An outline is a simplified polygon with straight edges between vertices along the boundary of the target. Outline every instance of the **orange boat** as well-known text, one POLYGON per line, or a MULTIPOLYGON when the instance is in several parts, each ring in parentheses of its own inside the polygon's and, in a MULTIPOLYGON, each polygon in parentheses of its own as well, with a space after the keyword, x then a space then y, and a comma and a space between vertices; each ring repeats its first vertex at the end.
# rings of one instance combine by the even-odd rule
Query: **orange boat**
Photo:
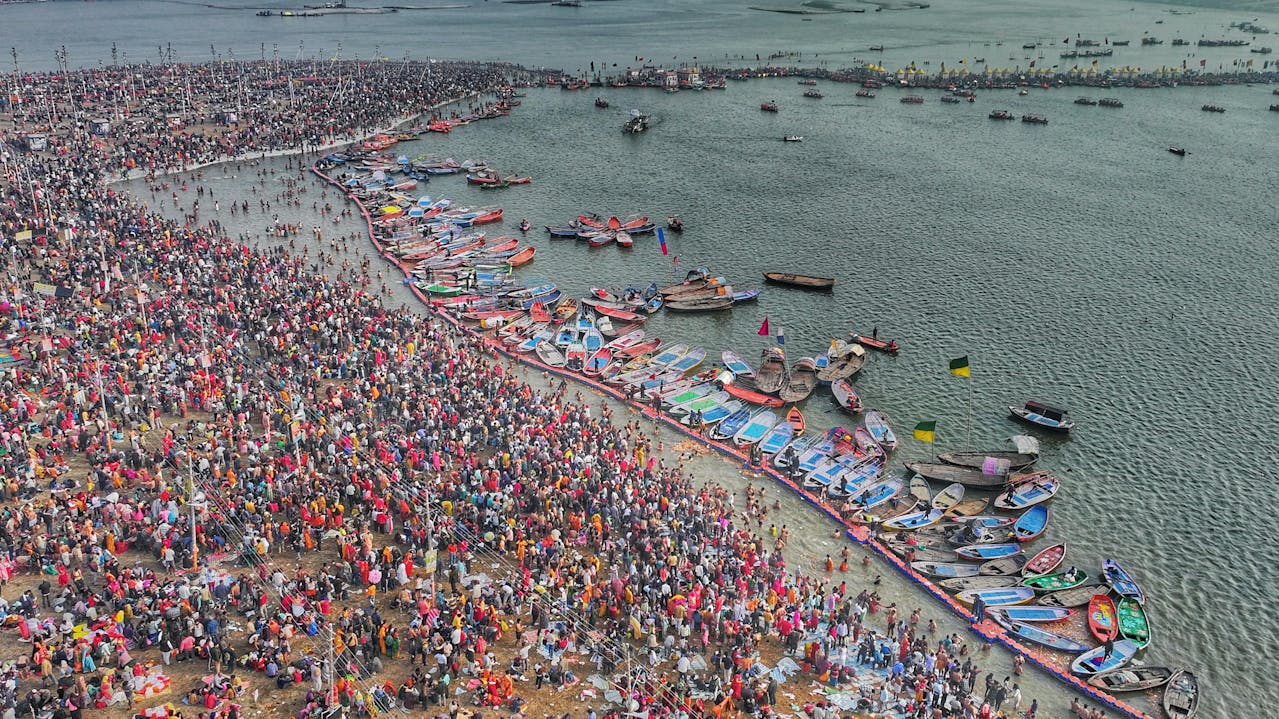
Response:
POLYGON ((551 315, 542 302, 535 302, 530 309, 530 315, 534 323, 549 323, 551 320, 551 315))
POLYGON ((518 267, 532 261, 536 251, 535 247, 529 246, 521 250, 506 260, 513 267, 518 267))
POLYGON ((762 405, 767 407, 776 408, 780 407, 785 403, 780 399, 773 396, 735 385, 729 384, 724 387, 725 391, 735 398, 751 404, 762 405))
POLYGON ((794 428, 794 436, 798 437, 803 435, 806 427, 806 421, 798 407, 792 407, 787 414, 786 419, 794 428))
POLYGON ((503 209, 497 209, 490 212, 477 216, 471 220, 472 225, 478 225, 492 223, 501 221, 503 214, 503 209))

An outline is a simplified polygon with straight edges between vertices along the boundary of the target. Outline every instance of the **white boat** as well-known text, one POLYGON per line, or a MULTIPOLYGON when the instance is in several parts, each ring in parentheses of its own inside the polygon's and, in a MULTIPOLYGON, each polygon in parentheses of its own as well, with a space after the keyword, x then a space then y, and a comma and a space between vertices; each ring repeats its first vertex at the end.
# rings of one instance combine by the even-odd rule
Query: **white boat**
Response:
POLYGON ((935 524, 943 518, 943 511, 938 509, 929 509, 895 517, 886 521, 882 524, 886 530, 912 531, 924 528, 935 524))
POLYGON ((734 352, 726 350, 721 353, 721 359, 724 367, 738 377, 754 377, 755 371, 747 362, 734 352))
POLYGON ((1078 656, 1071 664, 1071 671, 1078 675, 1089 676, 1118 669, 1127 664, 1135 655, 1139 648, 1136 642, 1126 639, 1122 639, 1113 643, 1109 658, 1105 657, 1106 651, 1105 646, 1095 648, 1078 656))
POLYGON ((775 413, 766 409, 755 413, 741 430, 733 436, 733 442, 740 447, 754 444, 760 441, 771 431, 778 421, 775 413))
POLYGON ((866 413, 864 419, 864 425, 882 448, 887 452, 893 451, 898 445, 898 440, 889 423, 886 416, 878 410, 871 410, 866 413))

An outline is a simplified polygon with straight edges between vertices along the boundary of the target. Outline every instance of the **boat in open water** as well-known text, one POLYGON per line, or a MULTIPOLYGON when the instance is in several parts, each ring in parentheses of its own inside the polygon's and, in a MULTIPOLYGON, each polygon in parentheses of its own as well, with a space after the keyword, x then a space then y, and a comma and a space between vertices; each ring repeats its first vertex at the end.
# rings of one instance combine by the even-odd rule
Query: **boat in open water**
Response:
POLYGON ((833 288, 836 280, 831 278, 780 272, 764 272, 763 277, 768 283, 813 290, 829 290, 833 288))

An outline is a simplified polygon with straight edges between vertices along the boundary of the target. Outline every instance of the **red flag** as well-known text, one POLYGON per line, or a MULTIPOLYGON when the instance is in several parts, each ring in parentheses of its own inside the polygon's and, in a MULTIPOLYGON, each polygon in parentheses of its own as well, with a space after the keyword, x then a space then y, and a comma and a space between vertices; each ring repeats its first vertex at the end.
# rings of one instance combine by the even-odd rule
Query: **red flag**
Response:
POLYGON ((770 336, 769 323, 767 316, 766 316, 763 321, 757 333, 759 336, 763 336, 765 337, 770 336))
POLYGON ((1206 65, 1206 59, 1201 59, 1200 62, 1201 67, 1205 67, 1206 65))

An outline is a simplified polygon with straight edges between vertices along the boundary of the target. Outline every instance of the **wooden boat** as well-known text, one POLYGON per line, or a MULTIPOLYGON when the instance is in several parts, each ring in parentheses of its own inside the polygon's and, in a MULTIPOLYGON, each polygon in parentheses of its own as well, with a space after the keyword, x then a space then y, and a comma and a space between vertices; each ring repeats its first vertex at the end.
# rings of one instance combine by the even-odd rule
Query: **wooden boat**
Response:
POLYGON ((1149 690, 1167 684, 1176 671, 1166 667, 1150 666, 1141 667, 1130 667, 1095 675, 1087 681, 1090 685, 1112 693, 1117 693, 1149 690))
POLYGON ((1008 510, 1015 510, 1029 508, 1047 501, 1057 494, 1061 486, 1060 480, 1047 472, 1036 472, 1024 475, 1015 475, 1010 479, 1013 483, 1009 488, 995 498, 994 503, 997 508, 1008 510))
POLYGON ((1044 575, 1053 571, 1064 559, 1066 548, 1066 543, 1060 543, 1048 547, 1038 552, 1028 561, 1022 571, 1023 575, 1028 577, 1044 575))
POLYGON ((955 553, 962 558, 971 561, 981 561, 1005 558, 1022 553, 1021 545, 1014 543, 1005 544, 978 544, 963 546, 956 549, 955 553))
POLYGON ((1095 594, 1106 591, 1104 586, 1092 584, 1094 585, 1083 585, 1070 589, 1045 594, 1039 598, 1039 603, 1044 605, 1068 607, 1078 607, 1088 605, 1095 594))
POLYGON ((1011 588, 977 589, 963 591, 956 595, 956 599, 965 604, 972 604, 980 597, 987 607, 1022 604, 1034 598, 1035 594, 1032 589, 1023 587, 1013 587, 1011 588))
POLYGON ((1104 642, 1115 639, 1118 635, 1117 610, 1113 601, 1107 593, 1094 594, 1088 605, 1088 625, 1091 632, 1099 641, 1104 642))
POLYGON ((748 403, 774 408, 780 408, 786 403, 777 397, 752 390, 734 383, 726 385, 724 389, 731 395, 738 399, 748 403))
POLYGON ((615 357, 625 360, 633 359, 657 350, 661 345, 661 338, 653 338, 630 347, 615 349, 615 357))
POLYGON ((941 510, 929 509, 898 516, 884 522, 883 527, 890 531, 913 531, 933 525, 940 521, 943 515, 941 510))
POLYGON ((831 290, 836 282, 834 278, 811 276, 779 272, 764 272, 763 277, 769 283, 813 290, 831 290))
POLYGON ((1008 406, 1009 411, 1012 416, 1026 423, 1055 431, 1068 431, 1074 428, 1075 423, 1066 417, 1066 410, 1056 408, 1037 402, 1028 402, 1022 407, 1008 406))
POLYGON ((817 374, 818 380, 825 383, 830 383, 852 377, 863 368, 866 361, 865 351, 859 345, 852 345, 850 350, 831 358, 827 366, 819 370, 817 374))
POLYGON ((779 391, 779 395, 783 401, 795 403, 805 400, 812 394, 818 383, 818 378, 814 358, 805 357, 798 360, 791 369, 787 381, 779 391))
POLYGON ((984 576, 1007 577, 1020 583, 1019 575, 1027 560, 1024 554, 992 560, 982 563, 979 568, 979 573, 984 576))
POLYGON ((976 469, 982 469, 988 459, 1004 460, 1008 462, 1009 471, 1016 471, 1030 466, 1039 459, 1039 454, 1029 454, 1013 451, 991 451, 989 452, 951 452, 938 455, 937 459, 943 463, 976 469))
POLYGON ((541 361, 550 366, 555 367, 563 367, 566 362, 566 357, 551 341, 544 341, 536 346, 535 351, 541 361))
POLYGON ((1118 669, 1126 665, 1134 656, 1138 650, 1135 644, 1127 639, 1114 642, 1109 659, 1105 658, 1106 646, 1098 647, 1077 657, 1071 664, 1071 672, 1083 676, 1089 676, 1118 669))
POLYGON ((897 448, 898 440, 885 415, 877 410, 873 410, 866 413, 864 420, 864 425, 885 452, 890 452, 897 448))
POLYGON ((576 299, 568 297, 561 300, 552 314, 552 322, 556 324, 563 324, 576 314, 578 310, 578 303, 576 299))
POLYGON ((832 393, 837 403, 844 411, 852 413, 859 413, 862 409, 861 402, 850 380, 846 379, 842 379, 832 383, 832 393))
POLYGON ((687 273, 684 281, 671 285, 665 287, 659 288, 658 293, 663 296, 706 286, 706 280, 711 277, 710 269, 703 267, 699 267, 691 270, 687 273))
MULTIPOLYGON (((971 516, 980 516, 988 510, 989 500, 985 498, 975 497, 970 497, 960 501, 946 511, 946 515, 954 521, 959 521, 971 516)), ((991 521, 982 524, 989 528, 1011 525, 1011 521, 991 521)))
POLYGON ((1068 589, 1082 585, 1088 580, 1087 572, 1076 570, 1073 574, 1068 571, 1025 578, 1021 584, 1041 592, 1053 592, 1068 589))
POLYGON ((1125 570, 1113 559, 1104 559, 1102 563, 1102 578, 1114 591, 1122 597, 1129 597, 1140 603, 1144 603, 1144 593, 1138 584, 1134 581, 1129 573, 1125 570))
POLYGON ((673 312, 693 313, 721 311, 732 308, 733 302, 732 297, 717 297, 690 301, 682 301, 666 300, 664 304, 665 308, 673 312))
POLYGON ((939 582, 940 586, 951 591, 963 591, 973 589, 1010 588, 1016 586, 1015 580, 1009 577, 989 576, 970 576, 943 580, 939 582))
POLYGON ((918 502, 925 506, 931 506, 932 493, 930 485, 924 478, 916 476, 912 476, 909 481, 908 486, 908 493, 918 502))
POLYGON ((969 563, 943 563, 916 561, 911 564, 912 568, 923 574, 936 577, 955 578, 977 576, 977 566, 969 563))
POLYGON ((775 394, 787 383, 787 374, 784 354, 780 348, 768 347, 762 353, 762 358, 760 366, 757 371, 755 381, 757 390, 767 394, 775 394))
POLYGON ((1048 508, 1042 505, 1032 507, 1021 514, 1013 526, 1013 530, 1018 542, 1025 542, 1032 541, 1042 535, 1047 527, 1050 515, 1048 508))
POLYGON ((958 556, 951 551, 925 546, 913 546, 899 542, 889 545, 889 549, 900 555, 905 555, 912 550, 914 554, 912 561, 925 562, 940 564, 953 564, 959 562, 958 556))
POLYGON ((722 277, 706 279, 700 283, 695 283, 686 288, 671 292, 662 292, 664 299, 668 301, 690 301, 694 300, 731 297, 733 290, 722 277))
POLYGON ((1151 640, 1150 626, 1142 604, 1130 597, 1121 597, 1116 604, 1119 632, 1122 637, 1134 641, 1140 649, 1148 646, 1151 640))
POLYGON ((1074 614, 1074 610, 1069 608, 1035 605, 1021 605, 998 610, 1005 616, 1014 621, 1038 623, 1059 621, 1067 618, 1074 614))
POLYGON ((990 616, 1017 638, 1059 651, 1072 654, 1087 651, 1089 646, 1069 638, 1055 634, 1028 623, 1009 620, 999 612, 992 611, 990 616))
POLYGON ((939 493, 934 496, 931 502, 931 506, 935 509, 944 511, 948 510, 961 501, 965 493, 965 489, 963 485, 958 483, 952 483, 939 493))
POLYGON ((794 435, 798 437, 803 435, 806 429, 806 419, 798 407, 792 407, 787 413, 786 418, 786 422, 791 425, 794 431, 794 435))
POLYGON ((738 377, 753 377, 755 373, 753 368, 743 359, 736 353, 726 350, 721 353, 721 360, 724 368, 731 372, 738 377))
POLYGON ((890 354, 895 354, 899 352, 900 346, 893 340, 888 341, 880 340, 874 337, 868 337, 855 333, 849 333, 853 342, 860 345, 865 348, 890 354))
POLYGON ((1006 481, 1006 475, 988 475, 978 470, 941 463, 906 462, 905 467, 909 470, 931 480, 950 483, 956 482, 968 487, 981 488, 989 488, 1002 487, 1006 481))
POLYGON ((1199 684, 1196 676, 1188 670, 1182 670, 1173 675, 1166 685, 1162 698, 1162 704, 1165 712, 1170 719, 1191 719, 1196 714, 1199 703, 1199 684))

